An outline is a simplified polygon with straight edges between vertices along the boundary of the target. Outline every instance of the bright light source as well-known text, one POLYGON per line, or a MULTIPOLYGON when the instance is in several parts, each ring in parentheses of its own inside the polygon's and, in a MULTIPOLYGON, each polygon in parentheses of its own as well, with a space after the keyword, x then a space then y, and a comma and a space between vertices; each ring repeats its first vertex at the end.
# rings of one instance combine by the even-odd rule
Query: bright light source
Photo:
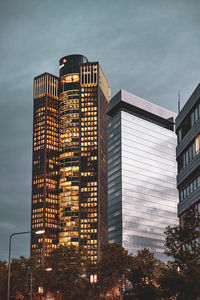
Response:
POLYGON ((46 268, 46 271, 52 271, 52 269, 53 268, 50 267, 46 268))
POLYGON ((44 288, 42 287, 38 287, 38 292, 39 294, 43 294, 44 290, 44 288))
POLYGON ((34 233, 39 235, 40 234, 46 233, 45 232, 45 230, 39 230, 34 233))
POLYGON ((93 274, 95 275, 90 275, 90 283, 93 284, 97 283, 97 274, 93 274))

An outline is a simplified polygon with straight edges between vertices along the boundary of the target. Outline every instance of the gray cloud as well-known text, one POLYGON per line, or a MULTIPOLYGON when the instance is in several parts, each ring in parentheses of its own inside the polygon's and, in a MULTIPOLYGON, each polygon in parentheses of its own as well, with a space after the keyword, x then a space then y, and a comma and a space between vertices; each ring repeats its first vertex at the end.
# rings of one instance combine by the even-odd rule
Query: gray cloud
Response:
MULTIPOLYGON (((33 77, 46 71, 58 75, 58 61, 60 57, 73 53, 80 53, 86 55, 90 61, 99 60, 110 83, 113 95, 121 88, 174 111, 177 111, 177 93, 180 88, 183 105, 198 83, 200 76, 200 62, 199 58, 200 40, 199 36, 200 28, 200 2, 196 0, 143 0, 103 0, 99 1, 85 0, 64 1, 44 0, 1 0, 0 5, 0 88, 1 92, 0 103, 0 134, 1 138, 0 159, 1 176, 0 181, 0 199, 1 203, 0 218, 0 258, 7 259, 8 245, 8 236, 14 231, 28 230, 30 226, 32 136, 32 91, 33 77)), ((16 237, 13 247, 13 256, 29 255, 29 237, 16 237)))

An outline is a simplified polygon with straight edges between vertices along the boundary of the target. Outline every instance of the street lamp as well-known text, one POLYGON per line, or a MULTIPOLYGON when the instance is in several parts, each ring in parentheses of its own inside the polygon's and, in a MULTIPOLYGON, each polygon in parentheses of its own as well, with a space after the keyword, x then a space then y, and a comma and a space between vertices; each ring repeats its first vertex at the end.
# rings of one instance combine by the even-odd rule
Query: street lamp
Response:
MULTIPOLYGON (((30 231, 25 231, 23 232, 19 232, 11 234, 9 238, 9 255, 8 270, 8 281, 7 296, 7 300, 10 300, 10 279, 11 263, 11 253, 12 237, 16 235, 30 234, 32 232, 30 231)), ((40 231, 36 231, 33 233, 38 234, 42 234, 46 231, 42 230, 38 230, 40 231)))

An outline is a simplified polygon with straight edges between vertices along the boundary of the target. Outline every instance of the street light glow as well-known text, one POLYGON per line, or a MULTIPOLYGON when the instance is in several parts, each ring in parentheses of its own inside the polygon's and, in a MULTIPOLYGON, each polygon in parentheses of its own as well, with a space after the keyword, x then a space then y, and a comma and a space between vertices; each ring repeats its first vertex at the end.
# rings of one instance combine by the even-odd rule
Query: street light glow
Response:
POLYGON ((49 271, 48 272, 53 270, 51 269, 53 268, 49 267, 45 269, 47 270, 45 271, 49 271))
POLYGON ((45 233, 45 230, 39 230, 34 233, 37 234, 37 235, 45 233))

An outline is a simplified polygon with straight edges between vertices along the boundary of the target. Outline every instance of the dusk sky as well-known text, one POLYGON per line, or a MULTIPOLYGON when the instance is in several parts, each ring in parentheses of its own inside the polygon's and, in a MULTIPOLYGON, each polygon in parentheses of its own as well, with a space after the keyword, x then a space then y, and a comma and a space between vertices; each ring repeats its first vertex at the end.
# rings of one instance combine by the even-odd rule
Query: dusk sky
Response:
MULTIPOLYGON (((121 88, 168 109, 177 112, 178 89, 181 91, 181 105, 182 107, 200 81, 200 0, 194 0, 88 0, 0 0, 0 137, 0 171, 0 259, 8 260, 8 249, 9 235, 14 232, 30 230, 31 200, 32 144, 33 92, 33 78, 44 72, 49 72, 58 76, 58 61, 63 56, 71 54, 83 54, 91 61, 99 61, 111 86, 111 95, 114 96, 121 88)), ((18 257, 22 255, 29 256, 30 241, 29 235, 22 237, 16 236, 13 241, 13 256, 18 257)))

